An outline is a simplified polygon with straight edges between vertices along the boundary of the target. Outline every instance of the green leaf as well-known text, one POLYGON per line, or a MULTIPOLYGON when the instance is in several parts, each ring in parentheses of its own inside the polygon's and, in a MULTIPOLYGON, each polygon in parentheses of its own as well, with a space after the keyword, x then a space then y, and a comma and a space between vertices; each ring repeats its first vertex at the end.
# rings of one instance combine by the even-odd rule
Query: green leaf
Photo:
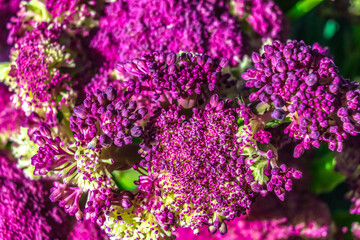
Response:
POLYGON ((8 75, 11 69, 11 63, 9 62, 0 62, 0 82, 4 81, 6 84, 6 81, 9 77, 9 75, 8 75))
POLYGON ((238 125, 239 127, 244 125, 244 120, 240 118, 238 118, 237 123, 238 121, 238 125))
POLYGON ((260 184, 262 184, 270 179, 265 175, 264 171, 268 164, 268 161, 266 160, 260 160, 256 162, 249 168, 252 170, 252 174, 254 177, 255 181, 256 181, 260 184))
POLYGON ((265 125, 265 128, 276 127, 279 125, 284 124, 282 123, 287 123, 292 122, 292 121, 291 117, 287 116, 283 121, 281 121, 274 119, 273 121, 269 122, 265 125))
POLYGON ((143 142, 143 139, 142 139, 138 137, 134 137, 132 138, 133 142, 134 143, 138 144, 143 142))
POLYGON ((310 167, 312 178, 311 189, 313 192, 318 194, 330 192, 337 186, 345 180, 344 176, 334 170, 335 162, 335 158, 333 152, 328 149, 327 146, 323 146, 316 151, 315 159, 311 162, 310 167))
POLYGON ((49 12, 47 10, 45 4, 37 0, 31 0, 27 5, 28 11, 35 13, 40 18, 36 20, 39 21, 43 21, 48 22, 51 20, 51 16, 49 12))
POLYGON ((294 7, 288 12, 288 16, 292 19, 296 19, 299 18, 304 15, 310 11, 324 0, 300 0, 302 1, 298 1, 294 7))
POLYGON ((128 169, 130 170, 121 171, 119 170, 112 172, 112 174, 114 178, 114 180, 118 187, 123 189, 126 190, 132 191, 137 189, 137 185, 134 184, 134 181, 138 180, 140 173, 132 169, 128 169))
POLYGON ((338 23, 334 20, 331 19, 327 21, 324 27, 323 35, 325 39, 331 39, 339 29, 340 28, 338 23))

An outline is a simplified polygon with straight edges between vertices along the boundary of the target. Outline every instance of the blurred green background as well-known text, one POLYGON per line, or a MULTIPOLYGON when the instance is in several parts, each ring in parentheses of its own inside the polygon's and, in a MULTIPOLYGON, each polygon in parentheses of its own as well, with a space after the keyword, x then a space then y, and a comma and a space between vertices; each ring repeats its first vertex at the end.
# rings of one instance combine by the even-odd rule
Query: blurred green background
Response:
MULTIPOLYGON (((344 77, 360 82, 360 0, 353 1, 339 0, 302 0, 298 1, 292 0, 277 0, 276 2, 284 13, 287 15, 291 29, 290 35, 291 39, 302 40, 309 45, 318 42, 322 47, 327 46, 341 72, 344 77)), ((317 194, 329 207, 334 221, 339 229, 346 226, 349 230, 353 221, 360 221, 360 217, 356 215, 349 215, 350 202, 345 199, 345 195, 348 190, 348 186, 344 182, 344 177, 334 171, 334 154, 328 150, 326 146, 323 146, 316 151, 314 157, 318 160, 309 162, 312 178, 311 191, 317 194)), ((353 239, 348 230, 346 239, 353 239)))

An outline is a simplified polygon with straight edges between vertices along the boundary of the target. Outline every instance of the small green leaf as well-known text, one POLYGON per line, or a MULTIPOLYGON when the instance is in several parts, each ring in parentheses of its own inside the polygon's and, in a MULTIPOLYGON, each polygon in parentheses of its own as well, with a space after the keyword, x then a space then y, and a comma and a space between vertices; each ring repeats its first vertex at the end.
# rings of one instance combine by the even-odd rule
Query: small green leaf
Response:
POLYGON ((112 172, 112 174, 114 178, 114 180, 118 187, 123 189, 126 190, 132 191, 137 189, 137 185, 134 184, 134 181, 138 180, 140 173, 132 169, 128 169, 130 170, 121 171, 119 170, 112 172))
POLYGON ((133 142, 134 143, 138 144, 143 142, 143 139, 142 139, 138 137, 134 137, 132 138, 133 142))
POLYGON ((324 0, 301 0, 296 3, 296 5, 288 12, 288 16, 292 19, 297 19, 301 17, 310 11, 324 0))
POLYGON ((266 160, 260 160, 256 162, 249 168, 252 170, 252 174, 254 177, 255 181, 256 181, 260 184, 262 184, 270 179, 265 175, 264 171, 268 164, 268 161, 266 160))
POLYGON ((36 20, 41 21, 49 22, 51 19, 50 13, 47 10, 45 4, 37 0, 31 0, 27 5, 28 11, 35 13, 38 15, 39 19, 36 20))
POLYGON ((9 62, 1 62, 0 65, 0 81, 3 82, 1 81, 6 81, 9 77, 9 75, 8 75, 11 69, 11 63, 9 62))
POLYGON ((334 20, 331 19, 327 21, 324 27, 323 35, 325 39, 331 39, 339 29, 340 27, 338 23, 334 20))
POLYGON ((273 121, 269 122, 265 125, 265 128, 276 127, 279 125, 284 124, 282 123, 287 123, 292 122, 292 121, 291 117, 287 116, 283 121, 281 121, 274 119, 273 121))
POLYGON ((239 127, 244 125, 244 120, 240 118, 238 118, 237 123, 238 121, 238 125, 239 127))
POLYGON ((59 122, 63 122, 62 121, 64 118, 64 116, 62 112, 61 111, 58 111, 57 115, 56 113, 56 116, 59 122))

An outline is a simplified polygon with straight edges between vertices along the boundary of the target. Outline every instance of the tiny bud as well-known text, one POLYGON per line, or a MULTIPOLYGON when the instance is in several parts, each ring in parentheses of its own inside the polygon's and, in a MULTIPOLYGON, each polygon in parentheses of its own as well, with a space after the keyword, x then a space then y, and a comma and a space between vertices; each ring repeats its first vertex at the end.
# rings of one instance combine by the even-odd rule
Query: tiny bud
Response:
POLYGON ((219 103, 219 96, 216 94, 215 94, 211 97, 210 101, 210 105, 213 107, 216 107, 219 103))
POLYGON ((108 101, 112 101, 115 100, 117 93, 115 89, 111 87, 110 87, 106 89, 105 92, 106 96, 108 101))
POLYGON ((140 137, 142 133, 142 127, 138 126, 135 126, 131 128, 130 132, 133 137, 140 137))
POLYGON ((260 56, 257 52, 253 52, 251 56, 253 62, 255 63, 259 63, 261 61, 261 57, 260 56))
POLYGON ((211 224, 208 228, 208 230, 211 234, 215 234, 217 232, 217 228, 216 228, 212 225, 211 224))
POLYGON ((136 109, 137 108, 137 104, 136 101, 131 101, 127 104, 126 109, 127 109, 131 111, 136 109))
POLYGON ((119 100, 115 105, 115 109, 120 110, 122 110, 123 109, 125 104, 124 103, 122 100, 119 100))
POLYGON ((295 147, 294 152, 293 154, 294 158, 298 158, 304 153, 304 149, 302 145, 300 144, 299 144, 295 147))
POLYGON ((225 235, 227 232, 227 226, 225 222, 222 222, 218 230, 220 231, 218 232, 222 235, 225 235))
POLYGON ((100 144, 101 146, 106 147, 106 148, 110 146, 112 142, 112 140, 108 135, 104 134, 102 134, 102 136, 101 134, 99 138, 100 144))
POLYGON ((50 137, 51 135, 51 131, 48 126, 47 126, 44 124, 41 125, 39 130, 42 136, 50 137))
POLYGON ((132 202, 128 199, 123 198, 121 201, 121 206, 126 209, 131 207, 132 206, 132 202))
POLYGON ((286 71, 287 70, 287 66, 285 62, 282 60, 281 60, 277 63, 276 68, 276 70, 281 73, 286 71))
POLYGON ((171 53, 167 55, 166 58, 166 63, 169 65, 171 65, 175 63, 176 59, 176 55, 173 53, 171 53))
POLYGON ((127 144, 131 144, 132 142, 132 137, 130 136, 124 138, 124 143, 127 144))
POLYGON ((302 177, 302 173, 299 171, 294 171, 292 174, 295 179, 300 179, 302 177))
POLYGON ((227 67, 229 61, 227 60, 229 59, 224 58, 222 59, 221 60, 219 64, 220 67, 223 68, 227 67))
POLYGON ((310 74, 306 77, 305 83, 309 86, 312 86, 316 84, 318 80, 318 78, 316 74, 312 73, 310 74))
POLYGON ((86 107, 82 105, 74 107, 73 112, 76 116, 82 119, 85 119, 88 113, 89 113, 86 107))
POLYGON ((120 62, 116 62, 115 65, 115 69, 120 72, 123 73, 125 73, 126 72, 124 68, 124 64, 120 62))
POLYGON ((141 118, 139 119, 143 119, 147 113, 148 112, 147 108, 141 108, 137 110, 137 112, 140 116, 141 118))

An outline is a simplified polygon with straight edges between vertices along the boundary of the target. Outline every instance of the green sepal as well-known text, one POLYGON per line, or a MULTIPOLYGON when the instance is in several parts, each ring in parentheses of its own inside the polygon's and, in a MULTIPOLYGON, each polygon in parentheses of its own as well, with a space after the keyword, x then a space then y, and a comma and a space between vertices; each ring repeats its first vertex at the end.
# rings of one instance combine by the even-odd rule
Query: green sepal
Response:
POLYGON ((269 180, 269 179, 265 174, 264 172, 268 165, 268 161, 264 159, 263 160, 259 160, 254 163, 254 164, 250 166, 251 171, 252 169, 252 174, 254 177, 255 181, 262 185, 263 184, 269 180))

